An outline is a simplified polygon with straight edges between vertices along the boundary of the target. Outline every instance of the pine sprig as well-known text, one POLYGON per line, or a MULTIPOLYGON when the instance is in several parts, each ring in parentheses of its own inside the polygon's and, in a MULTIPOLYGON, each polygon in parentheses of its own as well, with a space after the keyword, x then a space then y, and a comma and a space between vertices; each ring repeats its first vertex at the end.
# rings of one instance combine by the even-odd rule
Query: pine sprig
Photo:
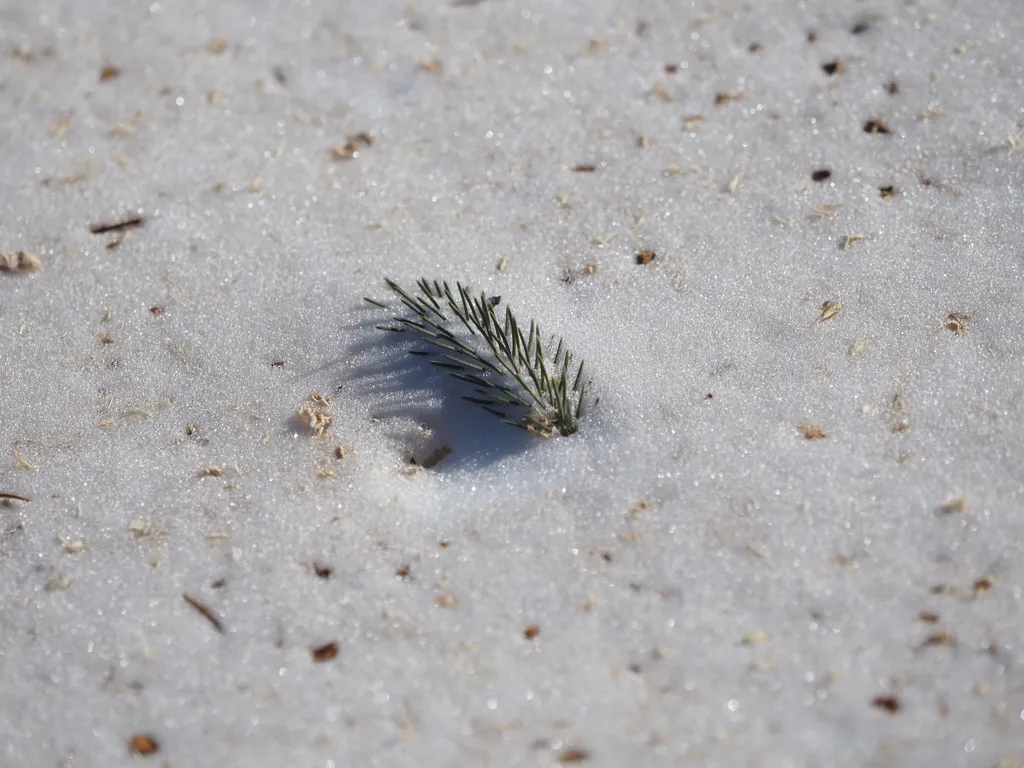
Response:
MULTIPOLYGON (((393 316, 391 324, 375 326, 380 330, 398 333, 412 332, 430 349, 412 349, 410 354, 432 358, 428 362, 473 387, 474 395, 463 398, 512 425, 543 437, 566 436, 575 433, 583 413, 587 384, 583 379, 584 362, 572 366, 572 356, 560 338, 552 358, 545 354, 539 326, 533 320, 525 333, 508 305, 501 319, 496 310, 500 297, 475 296, 467 287, 457 282, 454 292, 447 282, 418 280, 416 293, 409 293, 393 280, 385 279, 388 288, 396 294, 411 316, 393 316), (454 331, 461 327, 468 331, 469 338, 459 338, 454 331)), ((367 303, 390 310, 387 304, 368 298, 367 303)))

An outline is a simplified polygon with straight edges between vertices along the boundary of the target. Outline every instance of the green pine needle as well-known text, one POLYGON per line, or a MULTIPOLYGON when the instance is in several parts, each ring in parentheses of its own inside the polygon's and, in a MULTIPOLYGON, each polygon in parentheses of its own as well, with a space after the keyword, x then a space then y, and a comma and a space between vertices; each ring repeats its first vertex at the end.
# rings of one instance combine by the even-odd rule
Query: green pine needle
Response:
MULTIPOLYGON (((393 280, 385 279, 386 284, 413 317, 391 317, 396 325, 378 325, 377 329, 393 332, 413 332, 433 350, 410 350, 410 354, 439 358, 428 361, 455 378, 474 385, 479 397, 463 397, 506 422, 542 437, 567 436, 576 432, 583 412, 587 384, 582 381, 584 366, 581 360, 575 371, 570 368, 571 353, 560 338, 553 358, 545 354, 539 326, 531 319, 528 334, 524 334, 512 310, 507 305, 500 321, 496 312, 500 297, 488 298, 484 292, 475 296, 468 287, 456 282, 454 293, 448 283, 421 279, 417 283, 418 293, 409 293, 393 280), (455 334, 461 324, 471 337, 461 341, 455 334), (500 409, 523 412, 517 422, 500 409), (479 337, 483 343, 472 344, 472 337, 479 337)), ((390 309, 386 304, 367 297, 367 302, 376 307, 390 309)))

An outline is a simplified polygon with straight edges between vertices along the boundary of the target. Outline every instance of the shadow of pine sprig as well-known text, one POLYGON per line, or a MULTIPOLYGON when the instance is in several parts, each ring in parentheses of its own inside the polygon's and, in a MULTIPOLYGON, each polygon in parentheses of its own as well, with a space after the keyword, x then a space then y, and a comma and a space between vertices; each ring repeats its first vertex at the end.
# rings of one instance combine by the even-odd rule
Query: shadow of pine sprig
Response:
MULTIPOLYGON (((392 280, 386 279, 387 286, 413 314, 413 318, 396 316, 391 319, 397 325, 377 325, 377 329, 398 333, 411 332, 433 349, 412 349, 409 354, 431 357, 429 363, 445 370, 453 377, 474 386, 475 396, 463 397, 509 424, 543 437, 566 436, 576 433, 583 410, 587 384, 583 381, 584 363, 571 367, 573 357, 560 338, 552 358, 545 355, 539 326, 531 320, 528 332, 524 332, 511 309, 507 307, 501 321, 495 309, 501 297, 474 296, 467 287, 457 282, 454 293, 447 282, 418 280, 418 294, 408 292, 392 280), (456 334, 460 324, 469 332, 470 339, 462 340, 456 334)), ((383 309, 390 309, 386 304, 366 297, 367 302, 383 309)))

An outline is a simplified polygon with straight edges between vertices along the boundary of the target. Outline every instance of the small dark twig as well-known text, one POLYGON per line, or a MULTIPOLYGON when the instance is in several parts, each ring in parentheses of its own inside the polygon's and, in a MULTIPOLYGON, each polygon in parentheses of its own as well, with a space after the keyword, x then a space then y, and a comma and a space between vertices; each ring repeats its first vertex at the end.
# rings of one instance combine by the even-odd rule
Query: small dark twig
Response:
POLYGON ((98 223, 90 226, 90 232, 93 234, 106 234, 112 232, 122 231, 137 228, 143 226, 145 219, 141 216, 134 216, 118 222, 110 223, 98 223))
POLYGON ((192 597, 187 594, 183 594, 184 601, 210 622, 218 633, 224 634, 223 624, 210 607, 192 597))

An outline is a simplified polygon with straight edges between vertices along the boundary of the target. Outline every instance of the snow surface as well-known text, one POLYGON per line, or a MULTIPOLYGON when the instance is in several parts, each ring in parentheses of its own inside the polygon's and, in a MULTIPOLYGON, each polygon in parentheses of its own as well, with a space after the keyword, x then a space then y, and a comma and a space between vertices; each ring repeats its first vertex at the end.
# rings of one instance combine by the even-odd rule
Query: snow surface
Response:
POLYGON ((1015 0, 819 1, 368 2, 13 0, 0 3, 1 247, 15 266, 0 276, 0 492, 23 496, 0 505, 0 766, 114 766, 153 738, 152 764, 171 766, 1024 766, 1024 329, 1024 22, 1015 0), (459 399, 467 391, 419 366, 361 297, 385 298, 384 275, 410 285, 421 275, 471 283, 560 335, 586 360, 599 401, 574 437, 534 440, 459 399), (295 415, 313 392, 331 398, 332 424, 318 439, 295 415), (139 215, 142 227, 94 235, 89 226, 139 215), (431 471, 411 467, 443 442, 454 452, 431 471), (38 255, 39 270, 17 270, 17 250, 38 255))

